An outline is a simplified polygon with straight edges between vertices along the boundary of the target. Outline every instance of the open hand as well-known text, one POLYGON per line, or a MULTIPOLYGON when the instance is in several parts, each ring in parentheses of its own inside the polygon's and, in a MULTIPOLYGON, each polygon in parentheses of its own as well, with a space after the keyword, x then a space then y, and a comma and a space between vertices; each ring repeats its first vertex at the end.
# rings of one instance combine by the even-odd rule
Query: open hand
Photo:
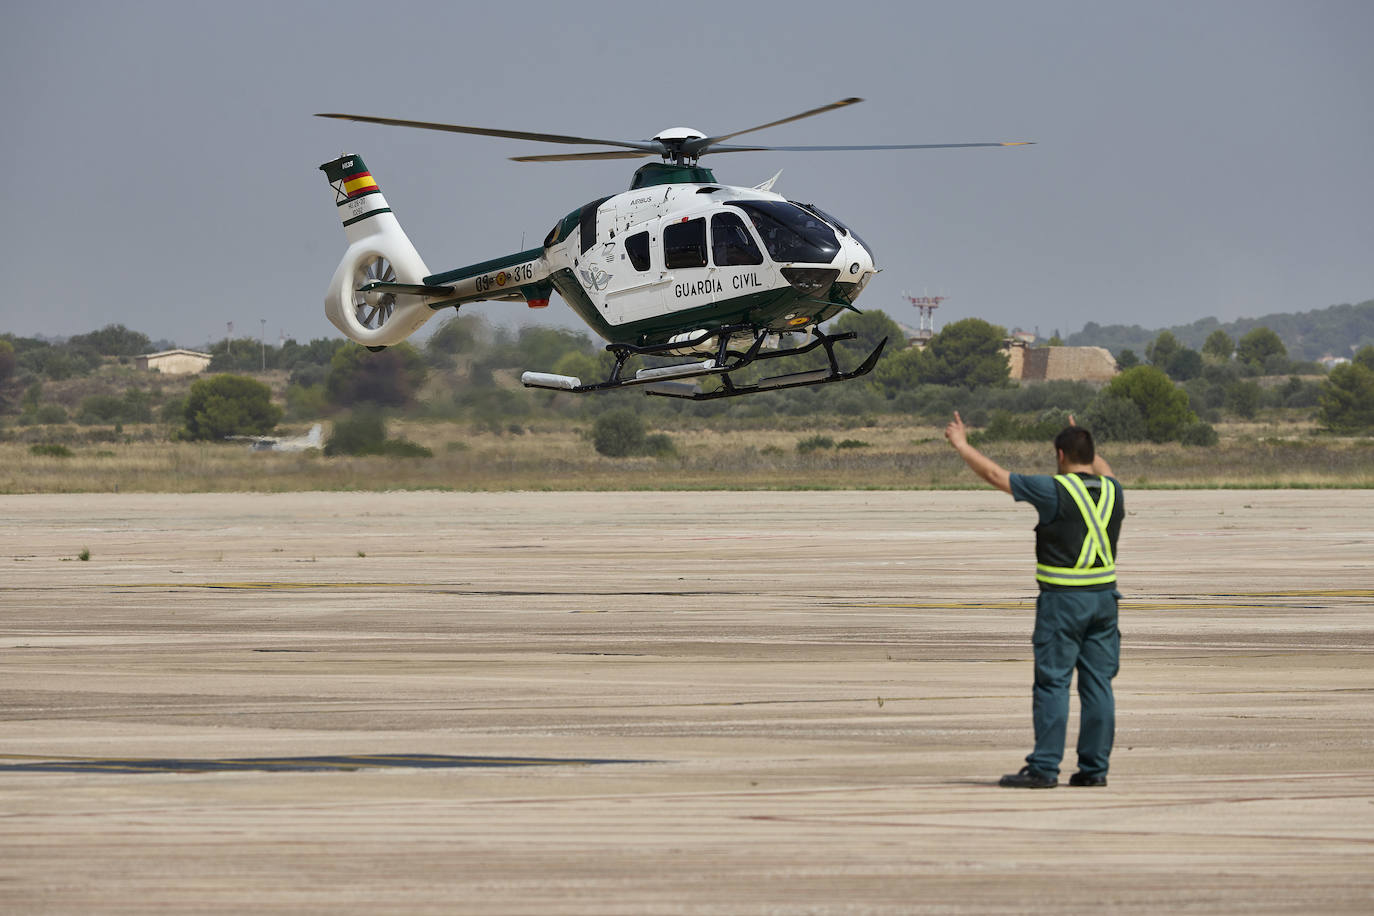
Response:
POLYGON ((946 439, 957 449, 967 443, 966 430, 958 411, 954 411, 953 419, 946 427, 944 433, 946 439))

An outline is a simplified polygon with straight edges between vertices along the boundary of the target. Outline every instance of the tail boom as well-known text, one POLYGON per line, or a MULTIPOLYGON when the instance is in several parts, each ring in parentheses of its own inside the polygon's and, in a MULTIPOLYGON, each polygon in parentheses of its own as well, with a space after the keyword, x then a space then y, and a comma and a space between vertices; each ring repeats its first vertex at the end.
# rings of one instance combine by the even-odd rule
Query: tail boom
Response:
POLYGON ((334 274, 324 303, 328 319, 350 339, 374 349, 395 344, 412 334, 439 308, 486 300, 525 300, 532 308, 546 307, 553 287, 542 247, 433 275, 400 226, 378 184, 359 156, 346 154, 321 166, 335 193, 335 203, 349 245, 334 274))

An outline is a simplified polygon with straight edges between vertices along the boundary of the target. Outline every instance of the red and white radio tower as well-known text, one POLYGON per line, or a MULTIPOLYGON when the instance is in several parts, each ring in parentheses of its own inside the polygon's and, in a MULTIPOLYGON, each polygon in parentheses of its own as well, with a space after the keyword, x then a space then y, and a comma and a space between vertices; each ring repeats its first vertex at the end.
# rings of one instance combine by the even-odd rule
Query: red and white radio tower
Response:
POLYGON ((933 335, 933 311, 948 297, 940 296, 927 296, 915 297, 903 294, 920 312, 920 324, 917 336, 917 340, 923 343, 930 340, 933 335))

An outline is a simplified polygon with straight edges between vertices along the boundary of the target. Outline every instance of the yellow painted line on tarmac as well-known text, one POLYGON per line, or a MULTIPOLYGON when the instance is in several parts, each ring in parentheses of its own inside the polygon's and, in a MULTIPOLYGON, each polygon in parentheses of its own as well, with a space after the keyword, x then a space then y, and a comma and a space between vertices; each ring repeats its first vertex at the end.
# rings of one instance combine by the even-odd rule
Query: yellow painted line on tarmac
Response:
POLYGON ((1256 598, 1321 597, 1374 598, 1374 589, 1300 589, 1292 590, 1222 593, 1207 593, 1203 596, 1212 598, 1235 597, 1256 598))
MULTIPOLYGON (((1123 609, 1133 611, 1147 610, 1162 611, 1197 611, 1271 610, 1282 609, 1283 605, 1246 603, 1192 603, 1185 599, 1168 602, 1142 602, 1125 598, 1120 602, 1123 609)), ((1007 610, 1030 611, 1034 609, 1034 602, 1028 600, 1020 603, 943 603, 937 602, 890 604, 860 604, 840 603, 829 606, 868 609, 974 610, 1007 610)))
MULTIPOLYGON (((1034 600, 1028 599, 1020 602, 988 602, 984 603, 950 602, 888 603, 877 604, 863 603, 843 603, 831 606, 882 609, 917 609, 962 610, 990 609, 1003 610, 1029 610, 1034 608, 1034 600)), ((1177 602, 1139 602, 1127 598, 1122 600, 1122 605, 1134 610, 1148 609, 1153 610, 1187 609, 1194 610, 1273 609, 1274 605, 1262 604, 1217 603, 1193 604, 1184 599, 1177 602)))
POLYGON ((361 582, 249 582, 192 582, 119 584, 109 587, 130 589, 167 588, 239 589, 244 590, 291 590, 353 588, 408 588, 427 587, 426 583, 361 582))
POLYGON ((182 582, 125 583, 88 583, 84 584, 62 583, 57 585, 2 587, 0 591, 44 591, 58 589, 110 590, 185 589, 268 590, 301 590, 322 589, 379 588, 394 589, 449 588, 454 586, 444 583, 352 582, 182 582))

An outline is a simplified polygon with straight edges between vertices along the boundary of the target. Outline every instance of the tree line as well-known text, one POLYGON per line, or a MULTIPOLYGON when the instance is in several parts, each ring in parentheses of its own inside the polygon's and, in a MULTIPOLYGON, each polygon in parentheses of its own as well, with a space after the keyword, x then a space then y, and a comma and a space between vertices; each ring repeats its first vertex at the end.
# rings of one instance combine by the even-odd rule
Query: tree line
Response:
POLYGON ((1202 318, 1190 324, 1173 326, 1167 329, 1148 330, 1139 325, 1085 323, 1082 330, 1064 337, 1065 344, 1075 346, 1102 346, 1117 355, 1127 348, 1139 353, 1164 330, 1168 330, 1182 345, 1200 350, 1210 335, 1219 330, 1236 341, 1257 327, 1270 329, 1286 342, 1289 351, 1295 359, 1305 361, 1316 360, 1328 355, 1349 358, 1363 346, 1374 345, 1374 299, 1356 304, 1344 304, 1298 313, 1278 313, 1224 323, 1213 317, 1202 318))
MULTIPOLYGON (((494 433, 515 434, 542 418, 596 419, 613 410, 664 426, 685 422, 764 425, 791 417, 826 415, 857 423, 896 413, 939 424, 956 408, 991 438, 1038 438, 1072 413, 1106 440, 1182 441, 1203 445, 1216 440, 1213 424, 1224 417, 1251 418, 1263 409, 1286 407, 1312 411, 1326 430, 1344 433, 1374 432, 1374 345, 1357 352, 1354 362, 1319 380, 1320 367, 1289 359, 1285 341, 1270 328, 1252 328, 1238 339, 1215 327, 1195 350, 1168 330, 1145 342, 1140 356, 1128 347, 1117 356, 1122 373, 1105 386, 1070 381, 1017 385, 1009 380, 1004 329, 975 317, 949 323, 922 348, 908 347, 902 329, 880 310, 842 315, 829 330, 856 335, 836 348, 845 367, 856 365, 885 337, 889 343, 873 373, 861 380, 708 402, 647 398, 636 389, 582 396, 524 389, 517 381, 522 368, 550 371, 591 381, 606 377, 614 359, 583 332, 543 326, 506 330, 467 313, 445 320, 421 345, 403 344, 375 353, 343 340, 326 338, 267 347, 253 339, 222 341, 213 348, 210 375, 195 382, 187 396, 161 398, 155 389, 128 384, 123 392, 90 395, 71 411, 44 398, 44 383, 55 381, 51 367, 81 364, 86 375, 154 346, 146 336, 116 325, 59 344, 0 335, 0 391, 7 411, 19 424, 163 422, 180 437, 208 439, 269 433, 282 420, 345 419, 353 413, 464 420, 494 433), (247 376, 264 367, 288 372, 284 395, 274 402, 271 388, 247 376)), ((800 361, 822 366, 825 356, 817 350, 800 361)))

